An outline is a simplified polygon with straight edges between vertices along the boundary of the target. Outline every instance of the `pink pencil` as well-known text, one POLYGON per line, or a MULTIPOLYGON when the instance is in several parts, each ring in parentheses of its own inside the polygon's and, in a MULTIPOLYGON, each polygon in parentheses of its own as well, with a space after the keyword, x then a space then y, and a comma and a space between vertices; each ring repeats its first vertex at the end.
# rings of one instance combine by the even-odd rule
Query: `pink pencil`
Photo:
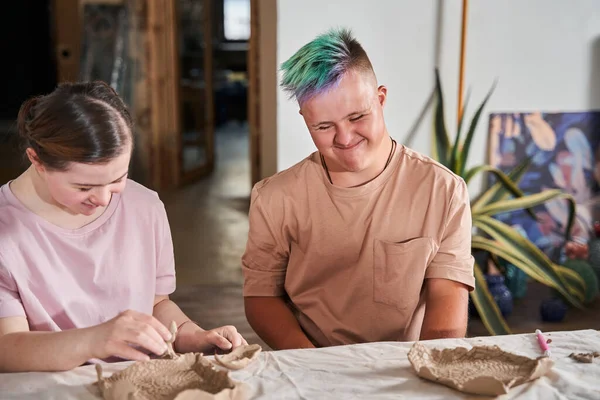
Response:
POLYGON ((536 329, 535 333, 536 333, 539 346, 544 353, 544 356, 548 356, 548 358, 551 354, 546 338, 542 334, 541 330, 537 329, 536 329))

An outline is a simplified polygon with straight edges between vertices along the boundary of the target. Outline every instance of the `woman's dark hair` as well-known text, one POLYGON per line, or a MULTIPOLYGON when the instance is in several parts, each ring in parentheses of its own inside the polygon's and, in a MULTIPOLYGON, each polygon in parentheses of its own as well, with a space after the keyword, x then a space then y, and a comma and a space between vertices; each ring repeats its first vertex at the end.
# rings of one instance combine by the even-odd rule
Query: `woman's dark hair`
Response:
POLYGON ((40 163, 48 169, 62 171, 67 169, 70 163, 104 164, 124 153, 127 143, 133 145, 132 129, 133 123, 126 106, 114 89, 102 81, 66 83, 61 84, 49 94, 32 98, 23 103, 18 114, 18 131, 24 143, 24 148, 33 148, 40 163))

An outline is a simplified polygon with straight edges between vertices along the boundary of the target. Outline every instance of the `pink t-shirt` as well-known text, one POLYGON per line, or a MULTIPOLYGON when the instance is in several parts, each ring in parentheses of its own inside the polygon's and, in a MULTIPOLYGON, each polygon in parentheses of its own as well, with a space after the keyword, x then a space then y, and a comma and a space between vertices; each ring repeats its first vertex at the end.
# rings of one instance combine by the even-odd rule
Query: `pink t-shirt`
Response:
POLYGON ((105 212, 92 223, 75 230, 60 228, 28 210, 14 195, 7 184, 0 187, 0 317, 27 316, 31 331, 56 331, 93 326, 111 319, 124 310, 131 309, 148 314, 152 314, 154 295, 170 295, 175 289, 175 276, 173 246, 165 209, 157 194, 129 179, 121 194, 114 194, 105 212))

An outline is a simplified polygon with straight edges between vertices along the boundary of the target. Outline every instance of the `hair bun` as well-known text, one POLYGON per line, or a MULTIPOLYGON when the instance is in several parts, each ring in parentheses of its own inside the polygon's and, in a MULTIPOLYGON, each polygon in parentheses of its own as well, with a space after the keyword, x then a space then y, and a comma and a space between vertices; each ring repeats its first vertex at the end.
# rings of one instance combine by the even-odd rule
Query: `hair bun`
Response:
POLYGON ((30 140, 29 129, 28 124, 34 119, 35 115, 35 107, 42 96, 37 96, 29 99, 24 102, 20 108, 17 119, 17 127, 19 135, 25 139, 30 140))

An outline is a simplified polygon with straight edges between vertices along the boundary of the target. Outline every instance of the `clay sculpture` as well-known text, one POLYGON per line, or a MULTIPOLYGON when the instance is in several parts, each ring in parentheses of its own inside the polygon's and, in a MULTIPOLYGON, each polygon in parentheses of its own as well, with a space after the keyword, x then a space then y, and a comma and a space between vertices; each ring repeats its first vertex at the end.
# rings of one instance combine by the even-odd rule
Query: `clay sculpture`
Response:
MULTIPOLYGON (((167 351, 158 359, 135 363, 123 370, 107 378, 102 377, 102 368, 100 364, 95 365, 98 379, 97 385, 104 399, 113 400, 242 400, 247 398, 248 388, 243 384, 230 379, 228 371, 218 370, 212 362, 199 353, 177 354, 172 346, 177 334, 177 325, 173 322, 170 327, 172 338, 167 343, 167 351)), ((231 369, 241 369, 257 357, 261 350, 260 345, 246 345, 238 348, 231 353, 220 358, 219 363, 231 369)))
POLYGON ((231 352, 223 356, 220 356, 216 353, 214 357, 218 364, 229 369, 233 370, 237 370, 241 369, 245 367, 250 363, 257 358, 262 349, 260 345, 256 344, 246 345, 238 347, 231 352))
POLYGON ((534 359, 506 352, 497 346, 477 346, 470 349, 460 347, 440 350, 436 349, 430 349, 420 342, 416 342, 409 351, 408 358, 417 375, 425 379, 448 386, 462 392, 483 395, 495 396, 507 393, 510 388, 538 378, 546 374, 552 367, 554 363, 549 357, 539 357, 534 359))
POLYGON ((197 392, 195 398, 218 400, 233 399, 238 400, 245 399, 243 386, 229 379, 228 372, 217 370, 211 362, 198 353, 187 353, 172 360, 166 359, 159 359, 142 362, 137 362, 125 369, 107 378, 103 378, 100 364, 95 365, 98 376, 98 384, 104 400, 180 400, 192 397, 193 392, 197 392), (201 393, 202 397, 197 396, 201 393))

